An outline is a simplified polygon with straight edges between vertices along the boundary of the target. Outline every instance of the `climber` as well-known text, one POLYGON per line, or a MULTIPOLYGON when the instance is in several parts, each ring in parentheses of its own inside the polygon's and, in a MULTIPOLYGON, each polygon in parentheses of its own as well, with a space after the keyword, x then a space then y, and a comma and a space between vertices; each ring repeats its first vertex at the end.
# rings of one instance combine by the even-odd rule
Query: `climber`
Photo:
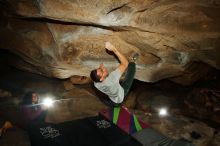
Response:
POLYGON ((136 66, 135 62, 137 59, 139 55, 138 53, 134 53, 129 63, 127 59, 115 46, 113 46, 110 42, 106 42, 105 44, 105 48, 109 51, 113 52, 116 55, 120 62, 119 66, 112 72, 109 74, 108 70, 107 70, 102 62, 99 67, 99 68, 92 70, 90 74, 91 79, 94 81, 94 86, 100 91, 105 94, 110 98, 111 104, 111 105, 115 106, 119 106, 123 101, 125 96, 127 95, 129 91, 133 81, 135 72, 136 70, 136 66), (119 82, 122 75, 126 70, 127 68, 127 70, 124 81, 120 84, 119 82))

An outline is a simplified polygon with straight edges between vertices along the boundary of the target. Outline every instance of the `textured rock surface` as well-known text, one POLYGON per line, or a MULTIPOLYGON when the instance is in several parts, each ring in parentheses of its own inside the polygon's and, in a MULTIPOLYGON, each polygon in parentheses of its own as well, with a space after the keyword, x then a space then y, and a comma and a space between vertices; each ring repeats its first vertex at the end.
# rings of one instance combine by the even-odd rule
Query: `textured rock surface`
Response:
MULTIPOLYGON (((173 115, 169 117, 163 118, 160 117, 156 115, 145 115, 144 117, 144 114, 140 112, 135 112, 139 117, 147 123, 150 123, 152 127, 156 129, 168 137, 175 139, 185 139, 192 142, 195 146, 207 146, 212 145, 210 144, 214 142, 218 139, 212 138, 215 136, 214 131, 214 129, 203 123, 193 119, 191 119, 187 117, 181 116, 177 116, 173 115)), ((216 144, 211 146, 217 146, 216 144)))
POLYGON ((55 123, 73 120, 76 119, 97 115, 99 111, 107 107, 97 98, 97 97, 86 90, 85 89, 73 88, 73 89, 68 92, 68 93, 64 95, 65 98, 61 100, 56 102, 53 107, 49 110, 48 115, 46 120, 51 123, 55 123))
POLYGON ((128 58, 134 50, 140 53, 140 57, 137 63, 137 72, 135 78, 148 82, 154 82, 166 78, 172 78, 172 80, 184 84, 189 84, 199 77, 186 80, 185 76, 188 74, 196 76, 198 72, 193 62, 202 62, 220 70, 220 55, 219 51, 220 41, 220 0, 214 0, 131 0, 83 0, 79 1, 73 0, 0 0, 1 13, 0 24, 0 48, 9 50, 20 57, 11 59, 17 67, 22 69, 52 77, 61 78, 68 78, 72 76, 89 76, 90 70, 96 67, 103 61, 110 69, 117 66, 117 61, 113 56, 106 53, 104 46, 104 41, 110 41, 122 51, 128 58))
POLYGON ((220 123, 220 106, 219 108, 220 102, 220 91, 215 89, 199 88, 197 88, 192 91, 192 92, 184 101, 186 105, 186 111, 187 115, 193 115, 193 114, 199 119, 203 119, 215 121, 216 123, 220 123), (213 114, 210 114, 211 113, 213 114))
MULTIPOLYGON (((161 132, 166 136, 175 139, 184 138, 193 142, 197 146, 220 146, 219 122, 217 126, 206 122, 201 119, 207 119, 209 116, 211 120, 215 121, 213 111, 206 110, 205 104, 198 106, 197 102, 204 103, 208 97, 202 97, 205 95, 212 93, 210 97, 211 105, 212 109, 219 107, 219 104, 214 104, 212 100, 216 92, 212 90, 205 90, 204 94, 200 94, 199 90, 193 90, 192 94, 188 94, 191 90, 187 87, 183 87, 172 82, 163 81, 156 83, 146 83, 135 80, 131 91, 125 102, 126 106, 140 118, 151 125, 154 128, 161 132), (169 110, 169 116, 161 118, 155 109, 166 106, 169 110), (190 105, 194 106, 194 109, 188 109, 183 106, 184 100, 190 102, 190 105), (183 116, 184 111, 188 112, 187 116, 183 116), (195 120, 194 117, 200 117, 201 120, 195 120), (200 111, 205 111, 205 113, 199 112, 200 111)), ((49 109, 46 121, 56 123, 96 115, 101 110, 107 108, 101 101, 102 96, 97 96, 91 85, 81 85, 63 86, 66 81, 46 78, 38 75, 20 71, 10 67, 5 68, 3 63, 0 67, 4 68, 0 73, 0 98, 0 117, 12 121, 16 126, 16 121, 19 121, 18 112, 19 104, 25 92, 30 91, 35 91, 39 93, 41 98, 45 95, 53 95, 55 99, 58 99, 54 107, 49 109)), ((0 146, 25 146, 29 146, 30 142, 27 133, 19 128, 18 127, 16 131, 8 131, 0 141, 0 146)), ((214 80, 209 83, 213 84, 214 80)))

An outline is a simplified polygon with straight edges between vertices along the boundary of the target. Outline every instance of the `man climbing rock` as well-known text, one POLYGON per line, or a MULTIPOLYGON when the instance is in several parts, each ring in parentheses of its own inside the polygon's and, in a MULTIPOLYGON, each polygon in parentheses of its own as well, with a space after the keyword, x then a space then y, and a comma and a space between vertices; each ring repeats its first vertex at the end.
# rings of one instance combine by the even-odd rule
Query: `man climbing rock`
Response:
POLYGON ((103 63, 100 64, 99 68, 92 70, 90 76, 91 78, 94 82, 94 86, 100 91, 104 93, 110 98, 112 103, 114 106, 118 105, 123 102, 124 98, 128 93, 132 84, 134 77, 135 72, 136 70, 136 66, 135 62, 139 56, 138 53, 134 53, 132 56, 131 62, 128 62, 127 58, 114 46, 109 42, 105 42, 105 48, 110 51, 114 53, 116 55, 120 62, 119 66, 112 72, 110 74, 108 71, 105 67, 103 63), (126 73, 124 81, 120 84, 120 78, 125 71, 126 71, 126 73))

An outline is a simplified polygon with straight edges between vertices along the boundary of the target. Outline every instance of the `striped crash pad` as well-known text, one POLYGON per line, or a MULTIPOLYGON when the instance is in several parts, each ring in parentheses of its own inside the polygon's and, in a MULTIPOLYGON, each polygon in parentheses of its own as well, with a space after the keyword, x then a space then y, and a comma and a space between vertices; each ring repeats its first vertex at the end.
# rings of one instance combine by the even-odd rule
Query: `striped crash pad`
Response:
POLYGON ((113 122, 113 124, 115 124, 121 129, 130 135, 144 146, 194 146, 191 142, 184 140, 176 140, 169 138, 162 134, 158 131, 150 127, 151 126, 145 123, 130 112, 129 112, 127 108, 123 106, 120 107, 116 107, 99 112, 100 115, 105 117, 108 120, 113 122))
POLYGON ((124 131, 129 134, 131 135, 137 132, 150 127, 149 125, 145 123, 141 120, 136 117, 135 115, 128 111, 128 109, 124 106, 119 106, 121 107, 116 107, 104 110, 98 113, 103 116, 108 120, 111 121, 124 131))

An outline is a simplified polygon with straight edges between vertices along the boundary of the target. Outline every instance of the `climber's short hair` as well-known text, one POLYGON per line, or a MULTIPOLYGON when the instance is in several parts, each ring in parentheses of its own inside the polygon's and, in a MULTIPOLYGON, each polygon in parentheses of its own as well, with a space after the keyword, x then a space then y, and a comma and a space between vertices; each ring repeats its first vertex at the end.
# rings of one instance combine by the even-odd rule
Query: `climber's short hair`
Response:
POLYGON ((92 70, 90 74, 90 78, 95 82, 101 82, 100 79, 100 78, 97 74, 97 69, 93 69, 95 70, 92 70))

